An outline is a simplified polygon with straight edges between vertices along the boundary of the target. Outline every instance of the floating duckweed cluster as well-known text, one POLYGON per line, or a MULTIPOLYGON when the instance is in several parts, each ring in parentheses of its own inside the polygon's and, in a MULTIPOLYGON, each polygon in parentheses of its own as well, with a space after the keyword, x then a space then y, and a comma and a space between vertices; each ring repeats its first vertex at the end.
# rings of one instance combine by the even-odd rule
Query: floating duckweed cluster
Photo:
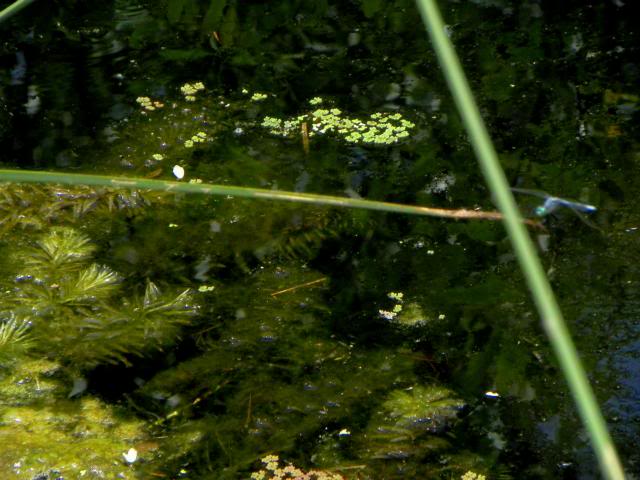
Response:
POLYGON ((196 94, 200 91, 204 90, 204 84, 201 82, 197 82, 192 84, 186 82, 180 89, 186 100, 192 102, 196 101, 196 94))
POLYGON ((472 471, 467 471, 461 478, 461 480, 486 480, 486 478, 484 475, 478 474, 472 471))
POLYGON ((378 312, 381 317, 387 320, 392 320, 396 318, 399 313, 403 311, 403 298, 404 296, 402 292, 389 292, 387 296, 391 299, 395 301, 395 305, 393 307, 390 311, 381 309, 378 312))
POLYGON ((148 97, 142 96, 136 98, 136 102, 141 105, 144 110, 151 111, 164 107, 164 103, 157 101, 153 101, 148 97))
MULTIPOLYGON (((399 113, 374 113, 364 120, 353 117, 345 116, 339 108, 319 108, 308 113, 285 120, 279 118, 267 116, 263 119, 261 126, 269 130, 270 134, 286 137, 297 135, 304 129, 303 124, 308 124, 308 135, 312 136, 320 134, 332 133, 351 143, 379 145, 388 145, 393 144, 410 135, 409 131, 415 127, 414 123, 406 119, 399 113)), ((321 104, 325 101, 319 97, 314 97, 309 101, 309 105, 316 106, 321 104)))
MULTIPOLYGON (((416 327, 424 325, 435 318, 435 314, 431 315, 425 314, 421 306, 416 302, 404 303, 404 294, 401 292, 389 292, 386 296, 394 302, 393 306, 390 310, 380 309, 377 311, 381 318, 392 322, 397 325, 407 327, 416 327)), ((446 318, 446 314, 440 313, 436 318, 442 321, 446 318)))
POLYGON ((251 473, 251 480, 276 480, 284 479, 307 480, 342 480, 345 478, 338 474, 322 471, 312 470, 306 473, 293 465, 289 465, 281 467, 278 455, 268 455, 261 459, 264 468, 256 472, 251 473))
POLYGON ((203 143, 208 140, 210 140, 207 135, 207 134, 201 131, 199 131, 189 139, 184 142, 184 146, 187 148, 192 148, 195 144, 199 143, 203 143))
POLYGON ((319 135, 330 135, 337 139, 353 144, 378 145, 392 145, 408 137, 415 125, 397 112, 377 113, 361 118, 349 116, 320 97, 314 97, 309 100, 309 110, 303 114, 285 119, 268 116, 260 117, 255 121, 255 109, 274 95, 258 91, 253 92, 245 88, 241 90, 242 98, 233 103, 221 96, 213 96, 207 91, 202 81, 184 83, 180 88, 181 95, 174 101, 164 103, 148 96, 140 96, 135 100, 140 107, 141 119, 140 145, 144 145, 144 150, 127 145, 119 156, 121 165, 127 168, 139 167, 141 156, 147 169, 155 169, 148 174, 153 177, 166 173, 166 167, 158 164, 170 158, 174 163, 183 165, 193 150, 215 140, 218 134, 227 129, 230 123, 225 119, 234 118, 235 126, 233 133, 238 136, 244 133, 244 127, 259 126, 266 129, 272 134, 284 137, 302 136, 305 152, 309 151, 309 138, 319 135), (231 115, 242 112, 254 111, 243 124, 231 115), (161 108, 163 113, 157 113, 161 108))
POLYGON ((252 95, 250 100, 254 102, 259 102, 264 100, 267 99, 267 94, 257 92, 252 95))
MULTIPOLYGON (((151 130, 144 138, 156 138, 158 150, 147 153, 145 164, 148 168, 155 167, 160 162, 175 154, 184 155, 184 149, 190 149, 213 140, 212 127, 216 124, 207 115, 210 105, 204 102, 200 104, 188 105, 183 102, 177 101, 168 104, 162 115, 153 118, 148 125, 151 130), (173 147, 181 147, 177 151, 173 147)), ((192 103, 196 101, 196 95, 204 91, 205 87, 202 82, 184 83, 179 89, 185 101, 192 103)), ((166 106, 163 103, 142 95, 135 100, 141 107, 141 114, 148 117, 152 112, 166 106)))

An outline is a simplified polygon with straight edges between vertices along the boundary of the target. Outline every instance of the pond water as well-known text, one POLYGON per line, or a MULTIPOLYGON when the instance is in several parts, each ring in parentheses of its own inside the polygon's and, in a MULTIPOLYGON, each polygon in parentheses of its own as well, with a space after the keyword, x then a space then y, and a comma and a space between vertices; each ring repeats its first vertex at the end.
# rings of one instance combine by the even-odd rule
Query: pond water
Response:
MULTIPOLYGON (((214 479, 274 478, 289 465, 290 479, 316 469, 315 478, 378 479, 417 478, 599 478, 595 459, 500 222, 460 221, 259 200, 68 186, 2 184, 0 202, 2 297, 0 309, 0 470, 2 478, 163 478, 214 479)), ((344 2, 114 1, 36 3, 2 24, 0 137, 2 168, 92 173, 286 190, 448 208, 495 210, 414 5, 409 0, 344 2)), ((567 209, 559 209, 531 232, 628 473, 639 474, 640 336, 638 162, 638 34, 627 2, 476 1, 439 3, 510 182, 598 207, 587 224, 567 209)), ((525 213, 532 215, 539 198, 518 196, 525 213)))

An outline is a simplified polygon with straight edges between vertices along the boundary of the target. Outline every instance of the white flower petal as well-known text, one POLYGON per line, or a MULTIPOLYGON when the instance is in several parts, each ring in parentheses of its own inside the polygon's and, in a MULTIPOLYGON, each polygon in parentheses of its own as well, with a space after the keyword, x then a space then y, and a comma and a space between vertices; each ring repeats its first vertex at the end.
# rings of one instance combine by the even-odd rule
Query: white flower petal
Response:
POLYGON ((126 462, 131 464, 135 462, 137 460, 137 456, 138 452, 135 448, 130 448, 127 453, 123 453, 123 456, 126 462))
POLYGON ((173 170, 173 172, 174 176, 178 179, 180 179, 184 178, 185 172, 184 168, 179 165, 174 165, 173 170))

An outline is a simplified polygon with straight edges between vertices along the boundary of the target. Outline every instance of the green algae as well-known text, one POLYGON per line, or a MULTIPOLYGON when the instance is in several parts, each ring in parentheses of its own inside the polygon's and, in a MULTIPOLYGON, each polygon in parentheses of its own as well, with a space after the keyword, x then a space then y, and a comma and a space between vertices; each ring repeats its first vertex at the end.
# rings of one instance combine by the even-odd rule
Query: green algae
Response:
MULTIPOLYGON (((142 421, 134 418, 122 408, 110 406, 95 398, 87 397, 75 400, 67 399, 69 378, 58 363, 42 360, 23 360, 13 371, 0 371, 0 441, 3 447, 0 451, 0 475, 4 478, 12 478, 29 480, 39 475, 68 478, 135 479, 134 468, 124 460, 123 454, 149 437, 142 421)), ((152 451, 145 455, 152 459, 152 451)))

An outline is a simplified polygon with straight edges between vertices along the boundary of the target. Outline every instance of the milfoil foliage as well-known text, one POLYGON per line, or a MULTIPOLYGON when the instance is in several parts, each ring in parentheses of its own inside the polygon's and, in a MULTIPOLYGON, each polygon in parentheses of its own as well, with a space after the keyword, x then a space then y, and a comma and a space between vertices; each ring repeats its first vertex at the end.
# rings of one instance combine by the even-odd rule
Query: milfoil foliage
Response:
MULTIPOLYGON (((129 213, 149 205, 150 191, 143 194, 138 191, 121 190, 109 188, 98 188, 79 185, 75 186, 47 185, 36 185, 9 183, 0 183, 0 235, 26 231, 43 231, 53 224, 69 224, 86 218, 89 213, 100 214, 104 216, 111 215, 120 210, 129 213)), ((154 200, 158 201, 160 196, 154 195, 154 200)))
MULTIPOLYGON (((221 286, 211 298, 221 322, 196 334, 198 354, 158 373, 139 389, 133 398, 141 411, 148 411, 158 430, 156 434, 163 438, 160 461, 154 468, 168 475, 186 464, 192 466, 191 474, 204 479, 248 478, 250 470, 260 468, 259 459, 272 452, 279 452, 282 458, 303 468, 329 470, 348 478, 405 478, 400 473, 410 456, 417 478, 434 478, 445 468, 439 462, 446 455, 452 455, 452 443, 446 435, 458 422, 458 413, 463 404, 454 392, 416 374, 417 363, 410 347, 375 345, 368 346, 333 333, 332 314, 320 300, 321 293, 327 291, 328 282, 312 283, 321 278, 316 271, 291 263, 259 268, 243 281, 221 286), (393 456, 400 435, 406 457, 393 456), (396 428, 396 433, 377 435, 382 428, 396 428), (435 466, 428 466, 423 460, 428 456, 435 466)), ((464 473, 457 460, 446 463, 447 472, 464 473)), ((476 467, 483 465, 477 460, 461 462, 476 467)))
POLYGON ((128 356, 140 356, 153 349, 158 349, 173 343, 178 339, 181 327, 190 322, 197 309, 188 290, 176 295, 162 293, 153 282, 148 281, 144 293, 122 300, 123 278, 108 267, 91 262, 95 247, 87 236, 70 227, 55 227, 43 234, 35 243, 19 247, 10 253, 10 263, 14 265, 14 277, 2 279, 5 286, 2 301, 2 315, 0 351, 8 353, 29 341, 29 346, 46 357, 71 364, 80 369, 89 368, 104 362, 129 364, 128 356))

